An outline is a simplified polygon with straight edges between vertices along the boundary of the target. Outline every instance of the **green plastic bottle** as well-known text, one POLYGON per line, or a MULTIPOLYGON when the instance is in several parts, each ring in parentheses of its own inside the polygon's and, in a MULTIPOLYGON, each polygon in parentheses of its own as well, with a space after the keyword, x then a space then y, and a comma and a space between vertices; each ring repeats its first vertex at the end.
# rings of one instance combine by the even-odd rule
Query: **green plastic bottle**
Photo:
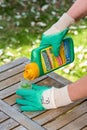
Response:
POLYGON ((68 37, 64 39, 61 44, 59 55, 58 57, 55 57, 53 53, 52 46, 42 46, 37 48, 32 51, 31 56, 31 63, 30 63, 25 66, 24 77, 26 79, 32 80, 38 77, 46 74, 62 67, 73 62, 74 58, 74 46, 72 38, 68 37))

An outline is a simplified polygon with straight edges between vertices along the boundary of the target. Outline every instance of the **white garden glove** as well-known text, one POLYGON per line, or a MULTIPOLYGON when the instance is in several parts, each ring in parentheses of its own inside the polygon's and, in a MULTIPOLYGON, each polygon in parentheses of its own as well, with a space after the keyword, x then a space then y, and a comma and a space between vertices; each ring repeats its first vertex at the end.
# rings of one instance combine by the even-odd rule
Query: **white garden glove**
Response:
POLYGON ((64 13, 57 22, 50 27, 46 32, 43 33, 46 35, 48 35, 55 34, 64 30, 72 25, 75 21, 73 18, 66 13, 64 13))
POLYGON ((63 106, 65 106, 71 103, 72 103, 72 102, 69 96, 68 90, 68 86, 66 86, 62 88, 58 88, 52 87, 52 88, 45 91, 44 91, 42 95, 43 99, 43 104, 44 108, 48 109, 57 108, 63 106))
MULTIPOLYGON (((72 102, 69 96, 68 91, 68 86, 66 86, 62 88, 59 89, 59 88, 44 86, 39 86, 35 84, 32 84, 32 87, 30 89, 22 88, 18 88, 18 90, 16 92, 17 95, 21 96, 21 98, 17 98, 16 100, 17 104, 21 105, 20 106, 20 110, 23 111, 37 111, 49 109, 52 109, 67 105, 71 103, 72 103, 72 102)), ((29 85, 27 84, 26 84, 27 86, 29 85)))
POLYGON ((52 46, 53 50, 53 52, 56 57, 59 56, 59 52, 61 44, 69 29, 68 27, 74 23, 74 19, 71 17, 66 13, 64 13, 62 17, 54 24, 45 32, 43 33, 42 38, 40 45, 41 46, 45 46, 45 47, 49 45, 50 46, 52 46))

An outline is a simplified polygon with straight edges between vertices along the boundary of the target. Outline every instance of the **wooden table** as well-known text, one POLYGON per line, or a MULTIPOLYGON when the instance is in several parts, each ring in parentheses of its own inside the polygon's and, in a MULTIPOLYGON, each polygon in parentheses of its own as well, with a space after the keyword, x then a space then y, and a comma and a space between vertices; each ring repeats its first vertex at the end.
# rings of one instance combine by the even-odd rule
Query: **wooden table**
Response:
MULTIPOLYGON (((18 87, 19 83, 22 78, 22 73, 24 69, 25 64, 28 62, 29 62, 27 58, 21 58, 19 59, 14 61, 10 63, 0 67, 0 130, 47 130, 71 130, 87 130, 87 99, 84 99, 69 105, 65 107, 62 107, 57 109, 44 111, 36 112, 20 112, 19 107, 15 102, 15 100, 17 97, 17 95, 15 93, 18 87)), ((52 73, 49 74, 41 77, 33 81, 33 82, 38 84, 41 85, 47 85, 54 86, 59 88, 62 87, 67 84, 71 82, 70 81, 52 72, 52 73)))

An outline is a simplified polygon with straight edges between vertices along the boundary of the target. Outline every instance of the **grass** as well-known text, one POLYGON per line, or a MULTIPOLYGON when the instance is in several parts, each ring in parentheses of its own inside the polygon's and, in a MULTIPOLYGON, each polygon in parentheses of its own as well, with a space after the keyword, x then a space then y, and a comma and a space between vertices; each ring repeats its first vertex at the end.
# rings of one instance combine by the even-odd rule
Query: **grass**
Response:
MULTIPOLYGON (((39 46, 41 38, 43 32, 49 28, 52 24, 56 22, 59 18, 70 6, 70 5, 62 3, 65 5, 54 4, 51 2, 50 4, 45 2, 39 3, 39 1, 36 2, 38 3, 27 1, 26 2, 22 1, 19 2, 17 1, 14 2, 4 2, 0 7, 0 66, 9 62, 13 60, 24 56, 28 58, 30 58, 31 53, 32 49, 33 49, 39 46)), ((74 41, 75 51, 75 59, 73 63, 62 68, 56 71, 55 72, 67 78, 72 81, 76 81, 77 80, 87 73, 87 60, 86 62, 87 56, 87 47, 86 49, 87 43, 87 28, 86 24, 87 22, 87 18, 86 18, 82 20, 77 24, 72 27, 71 28, 68 34, 68 35, 72 37, 74 41)))

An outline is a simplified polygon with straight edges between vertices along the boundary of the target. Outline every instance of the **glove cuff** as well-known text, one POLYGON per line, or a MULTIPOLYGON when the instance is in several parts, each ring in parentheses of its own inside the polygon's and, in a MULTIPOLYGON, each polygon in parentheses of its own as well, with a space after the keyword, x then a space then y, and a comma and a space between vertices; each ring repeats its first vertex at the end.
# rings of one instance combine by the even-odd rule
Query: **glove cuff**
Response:
POLYGON ((64 13, 57 22, 53 25, 54 27, 55 28, 61 31, 68 27, 70 27, 75 21, 73 18, 66 13, 64 13))
POLYGON ((56 107, 56 106, 54 98, 54 87, 52 87, 52 88, 47 90, 43 92, 42 97, 42 104, 45 109, 57 108, 56 107))
POLYGON ((64 87, 59 89, 59 88, 52 87, 52 88, 47 90, 43 92, 42 97, 42 104, 45 109, 51 109, 63 106, 67 105, 71 103, 72 103, 72 102, 69 96, 68 90, 68 86, 66 86, 64 87))
POLYGON ((55 88, 54 89, 54 97, 55 103, 57 107, 64 106, 69 104, 72 103, 71 99, 70 98, 68 90, 68 86, 66 86, 64 87, 59 89, 55 88))
POLYGON ((57 33, 64 30, 65 29, 71 26, 75 21, 73 18, 66 13, 64 13, 56 23, 52 25, 50 29, 49 29, 45 32, 44 33, 45 35, 49 35, 57 33))

